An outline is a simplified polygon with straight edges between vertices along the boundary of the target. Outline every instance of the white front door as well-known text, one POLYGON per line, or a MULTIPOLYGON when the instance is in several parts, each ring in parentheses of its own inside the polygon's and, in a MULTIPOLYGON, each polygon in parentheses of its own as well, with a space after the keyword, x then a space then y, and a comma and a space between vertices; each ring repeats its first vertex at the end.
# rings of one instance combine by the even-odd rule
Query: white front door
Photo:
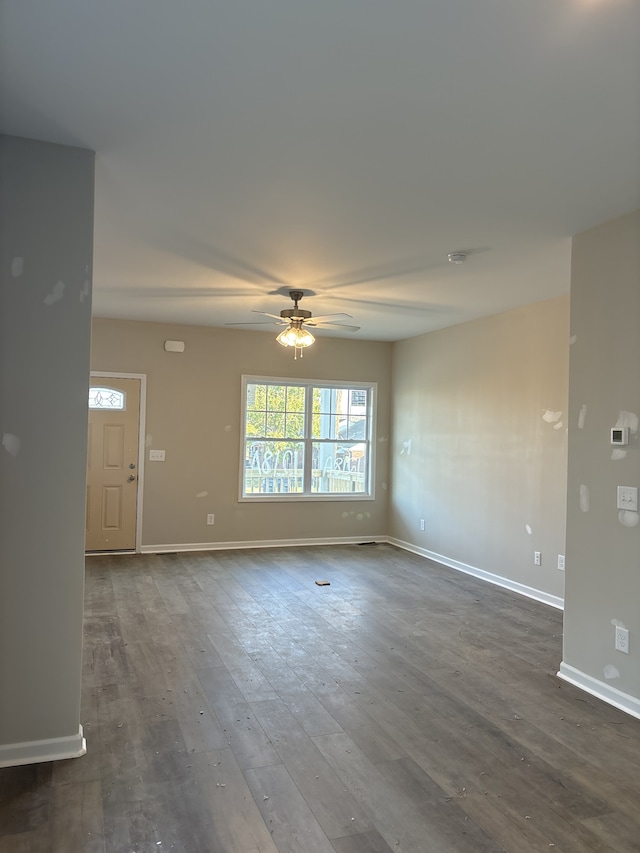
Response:
POLYGON ((89 404, 86 521, 86 551, 134 550, 136 543, 136 520, 138 477, 138 455, 140 420, 140 380, 100 376, 91 378, 89 404))

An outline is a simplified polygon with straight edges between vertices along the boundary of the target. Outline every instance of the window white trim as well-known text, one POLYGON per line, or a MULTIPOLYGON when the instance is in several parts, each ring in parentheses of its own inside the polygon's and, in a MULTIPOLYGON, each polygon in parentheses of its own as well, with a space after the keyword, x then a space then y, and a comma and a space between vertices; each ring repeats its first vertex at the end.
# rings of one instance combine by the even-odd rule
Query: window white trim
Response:
POLYGON ((377 405, 377 383, 372 381, 326 380, 269 376, 243 375, 241 394, 242 401, 239 464, 238 499, 241 503, 313 501, 320 502, 330 501, 334 502, 375 501, 375 488, 377 405), (312 420, 308 415, 313 388, 330 388, 368 390, 370 403, 369 410, 368 465, 367 480, 369 488, 367 493, 342 493, 336 492, 328 494, 310 493, 311 465, 305 465, 304 493, 268 493, 244 494, 247 411, 247 388, 249 384, 291 385, 305 388, 306 400, 305 413, 305 434, 301 441, 310 447, 318 439, 313 439, 311 431, 312 420))

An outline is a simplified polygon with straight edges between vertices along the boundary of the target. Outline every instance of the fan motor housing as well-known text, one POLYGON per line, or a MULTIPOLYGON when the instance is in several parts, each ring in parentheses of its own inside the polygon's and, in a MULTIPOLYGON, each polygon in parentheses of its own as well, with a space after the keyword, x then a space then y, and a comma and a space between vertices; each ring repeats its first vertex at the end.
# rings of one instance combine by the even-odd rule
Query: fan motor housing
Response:
POLYGON ((310 319, 312 316, 312 312, 305 310, 297 308, 291 309, 285 309, 280 311, 280 316, 284 319, 310 319))

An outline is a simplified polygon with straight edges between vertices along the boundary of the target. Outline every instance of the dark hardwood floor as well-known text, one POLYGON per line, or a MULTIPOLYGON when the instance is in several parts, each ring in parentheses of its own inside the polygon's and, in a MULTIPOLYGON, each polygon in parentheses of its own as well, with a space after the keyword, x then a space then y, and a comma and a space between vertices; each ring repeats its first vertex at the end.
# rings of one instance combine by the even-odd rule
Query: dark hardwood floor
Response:
POLYGON ((561 658, 562 613, 386 545, 369 545, 165 555, 92 557, 87 560, 83 720, 89 753, 80 759, 0 770, 0 853, 366 853, 584 851, 640 851, 640 722, 561 682, 554 676, 561 658))

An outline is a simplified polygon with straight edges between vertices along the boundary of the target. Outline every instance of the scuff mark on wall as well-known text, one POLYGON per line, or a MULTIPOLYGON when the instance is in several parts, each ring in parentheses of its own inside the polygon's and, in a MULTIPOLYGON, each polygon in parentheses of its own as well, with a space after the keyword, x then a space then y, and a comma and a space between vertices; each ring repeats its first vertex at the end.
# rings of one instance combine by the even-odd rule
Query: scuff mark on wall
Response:
POLYGON ((386 491, 388 487, 386 482, 382 482, 381 484, 381 488, 386 491))
POLYGON ((63 298, 66 285, 65 283, 59 280, 57 281, 52 290, 44 299, 43 301, 45 305, 49 306, 59 301, 63 298))
POLYGON ((207 491, 203 491, 201 492, 196 494, 196 498, 203 498, 208 496, 208 492, 207 491))
POLYGON ((13 278, 18 278, 23 275, 24 267, 24 259, 21 257, 15 257, 12 259, 11 270, 11 274, 13 278))
POLYGON ((626 629, 626 627, 625 623, 615 618, 611 620, 611 624, 615 627, 619 627, 625 629, 626 629))
POLYGON ((604 667, 604 677, 609 680, 618 678, 620 677, 620 673, 617 668, 613 665, 610 664, 604 667))
POLYGON ((582 404, 578 417, 578 429, 584 429, 586 417, 587 409, 587 404, 582 404))
POLYGON ((525 529, 528 535, 531 536, 533 532, 532 528, 529 524, 525 524, 525 529))
POLYGON ((148 434, 145 439, 145 447, 149 447, 151 446, 153 441, 153 437, 149 434, 148 434))
POLYGON ((626 510, 620 510, 618 513, 618 517, 620 524, 624 526, 629 528, 637 526, 640 521, 640 513, 634 511, 626 510))
POLYGON ((569 342, 570 346, 576 343, 577 339, 577 335, 573 335, 569 338, 569 342))
POLYGON ((542 418, 545 422, 550 424, 555 423, 560 420, 562 415, 562 411, 551 410, 547 409, 548 410, 543 410, 542 418))
POLYGON ((224 430, 226 432, 230 432, 231 430, 231 425, 225 425, 224 430))
POLYGON ((630 432, 636 434, 638 431, 639 419, 637 414, 624 410, 620 410, 618 419, 615 425, 616 428, 628 427, 630 432))
POLYGON ((84 302, 86 298, 88 298, 90 290, 90 284, 88 279, 85 279, 83 286, 80 291, 80 303, 84 302))
POLYGON ((554 430, 558 430, 562 428, 563 427, 563 423, 564 422, 560 421, 556 423, 555 423, 553 427, 554 430))
POLYGON ((20 451, 21 445, 21 441, 19 437, 10 433, 4 433, 2 440, 2 444, 6 451, 12 456, 17 457, 20 451))
POLYGON ((627 454, 626 450, 622 448, 614 448, 611 454, 611 458, 614 462, 625 458, 627 454))
POLYGON ((589 511, 589 490, 587 486, 582 483, 579 488, 579 499, 580 509, 585 513, 589 511))
POLYGON ((411 453, 411 447, 412 443, 411 438, 407 440, 403 441, 402 448, 400 454, 401 455, 405 455, 403 454, 410 455, 411 453))

